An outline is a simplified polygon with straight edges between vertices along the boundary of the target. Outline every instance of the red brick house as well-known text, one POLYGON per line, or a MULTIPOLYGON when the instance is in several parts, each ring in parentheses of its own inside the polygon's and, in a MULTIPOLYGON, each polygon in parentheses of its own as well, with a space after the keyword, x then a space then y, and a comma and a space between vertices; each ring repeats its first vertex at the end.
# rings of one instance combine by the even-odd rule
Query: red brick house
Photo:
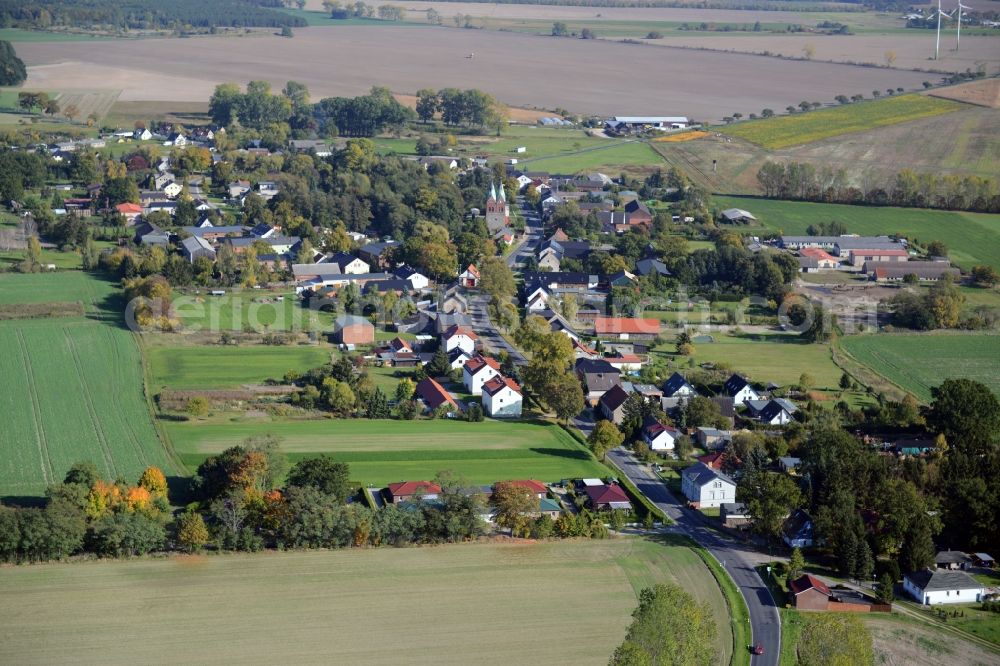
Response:
POLYGON ((790 583, 789 590, 794 599, 794 606, 800 610, 814 610, 823 611, 827 610, 832 593, 827 585, 820 580, 809 574, 804 575, 790 583))

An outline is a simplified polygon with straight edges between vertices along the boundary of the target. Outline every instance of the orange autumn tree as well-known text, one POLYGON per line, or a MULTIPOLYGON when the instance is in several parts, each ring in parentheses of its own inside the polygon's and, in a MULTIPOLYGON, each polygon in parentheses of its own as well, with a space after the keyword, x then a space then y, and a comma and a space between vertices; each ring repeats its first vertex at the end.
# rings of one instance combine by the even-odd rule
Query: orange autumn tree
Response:
POLYGON ((149 490, 141 486, 129 487, 125 495, 125 503, 128 510, 134 512, 140 512, 145 513, 151 511, 153 496, 149 490))
POLYGON ((269 468, 267 455, 260 451, 251 450, 247 452, 239 462, 231 478, 233 484, 243 489, 249 497, 261 498, 268 488, 269 468))
POLYGON ((117 509, 122 503, 122 494, 121 489, 117 484, 98 479, 93 484, 87 497, 85 511, 90 518, 95 520, 117 509))
POLYGON ((151 466, 146 468, 140 477, 138 482, 138 486, 147 490, 154 497, 167 497, 167 482, 165 476, 161 470, 155 466, 151 466))

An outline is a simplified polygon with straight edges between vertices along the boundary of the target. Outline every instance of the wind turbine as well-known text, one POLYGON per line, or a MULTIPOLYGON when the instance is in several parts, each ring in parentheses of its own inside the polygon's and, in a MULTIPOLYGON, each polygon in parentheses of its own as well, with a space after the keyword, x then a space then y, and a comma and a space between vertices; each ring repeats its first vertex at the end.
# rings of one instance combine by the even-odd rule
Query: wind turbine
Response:
POLYGON ((942 11, 941 6, 941 0, 938 0, 937 13, 936 45, 935 50, 935 55, 934 59, 938 60, 939 56, 940 40, 941 18, 943 16, 950 19, 950 15, 942 11))
POLYGON ((959 50, 960 44, 960 40, 962 17, 962 9, 971 9, 971 7, 965 6, 959 0, 957 10, 956 8, 958 22, 957 27, 956 52, 959 50))

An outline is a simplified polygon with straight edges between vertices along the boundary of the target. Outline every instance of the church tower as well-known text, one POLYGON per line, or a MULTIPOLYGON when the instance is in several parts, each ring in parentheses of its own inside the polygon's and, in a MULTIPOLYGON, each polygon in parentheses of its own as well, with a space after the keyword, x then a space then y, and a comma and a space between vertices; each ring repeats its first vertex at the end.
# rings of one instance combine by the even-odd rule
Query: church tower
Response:
POLYGON ((497 188, 491 183, 490 195, 486 203, 486 220, 488 228, 492 234, 509 226, 509 210, 504 186, 501 182, 498 193, 497 188))

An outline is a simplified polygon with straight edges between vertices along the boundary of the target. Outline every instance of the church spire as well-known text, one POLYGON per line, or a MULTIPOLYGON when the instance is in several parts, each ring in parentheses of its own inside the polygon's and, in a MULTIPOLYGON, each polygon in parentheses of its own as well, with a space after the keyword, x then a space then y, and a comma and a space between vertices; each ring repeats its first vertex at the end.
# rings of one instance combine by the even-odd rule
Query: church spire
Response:
POLYGON ((496 196, 496 192, 495 185, 491 180, 491 187, 489 199, 495 201, 497 197, 496 196))
POLYGON ((506 202, 506 198, 505 189, 502 181, 501 180, 499 192, 501 201, 506 202))

